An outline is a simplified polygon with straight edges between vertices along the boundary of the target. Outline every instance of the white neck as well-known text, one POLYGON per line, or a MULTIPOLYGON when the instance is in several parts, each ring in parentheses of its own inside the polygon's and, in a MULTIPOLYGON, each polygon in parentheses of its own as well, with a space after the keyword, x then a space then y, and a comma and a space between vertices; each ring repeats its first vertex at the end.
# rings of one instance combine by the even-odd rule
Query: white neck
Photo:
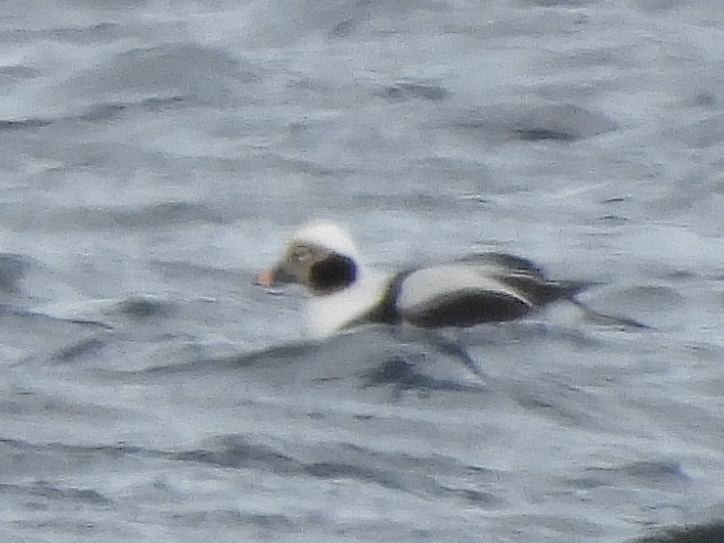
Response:
POLYGON ((311 337, 320 338, 330 336, 342 329, 347 325, 363 316, 373 308, 383 297, 390 279, 389 275, 375 270, 359 268, 356 281, 347 288, 329 295, 315 296, 308 302, 307 311, 307 332, 311 337))

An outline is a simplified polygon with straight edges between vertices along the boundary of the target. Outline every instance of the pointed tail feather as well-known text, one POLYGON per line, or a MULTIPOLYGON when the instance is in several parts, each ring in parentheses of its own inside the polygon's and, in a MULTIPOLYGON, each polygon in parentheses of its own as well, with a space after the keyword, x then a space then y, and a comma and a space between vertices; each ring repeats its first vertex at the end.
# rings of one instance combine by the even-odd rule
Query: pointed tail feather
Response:
POLYGON ((626 317, 611 315, 596 311, 590 308, 583 303, 576 299, 572 298, 571 301, 573 303, 583 311, 584 317, 587 320, 595 324, 611 326, 617 326, 626 328, 645 329, 651 329, 653 328, 634 319, 626 317))

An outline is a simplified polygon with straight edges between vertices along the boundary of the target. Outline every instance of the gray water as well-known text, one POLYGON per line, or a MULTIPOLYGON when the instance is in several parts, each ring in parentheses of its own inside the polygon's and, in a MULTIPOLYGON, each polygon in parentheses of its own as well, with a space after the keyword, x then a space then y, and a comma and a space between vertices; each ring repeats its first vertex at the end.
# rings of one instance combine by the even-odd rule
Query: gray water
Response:
POLYGON ((724 519, 724 4, 719 0, 319 1, 3 0, 0 16, 0 536, 3 542, 128 541, 421 541, 620 542, 671 526, 724 519), (557 277, 601 282, 581 298, 594 309, 641 320, 650 329, 629 329, 543 314, 519 323, 470 329, 457 338, 480 365, 482 378, 422 336, 401 337, 376 327, 316 343, 303 340, 302 293, 293 289, 275 296, 253 287, 253 274, 276 259, 290 230, 311 217, 329 217, 350 226, 370 263, 391 267, 492 248, 533 258, 557 277))

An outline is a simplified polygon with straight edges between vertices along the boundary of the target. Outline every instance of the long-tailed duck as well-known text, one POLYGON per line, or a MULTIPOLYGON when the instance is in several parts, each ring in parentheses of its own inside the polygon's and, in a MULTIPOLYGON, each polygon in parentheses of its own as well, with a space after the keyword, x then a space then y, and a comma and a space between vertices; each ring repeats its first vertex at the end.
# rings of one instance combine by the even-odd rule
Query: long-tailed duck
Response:
POLYGON ((303 225, 292 238, 283 257, 275 267, 259 274, 256 283, 267 288, 279 283, 298 283, 306 287, 312 295, 307 311, 308 332, 314 337, 325 337, 345 328, 364 323, 407 323, 424 328, 467 327, 487 322, 499 322, 517 319, 558 300, 569 300, 578 305, 575 295, 591 283, 550 280, 535 263, 523 258, 495 252, 478 254, 445 263, 410 269, 395 273, 386 273, 364 266, 357 246, 347 232, 336 224, 326 221, 318 221, 303 225))

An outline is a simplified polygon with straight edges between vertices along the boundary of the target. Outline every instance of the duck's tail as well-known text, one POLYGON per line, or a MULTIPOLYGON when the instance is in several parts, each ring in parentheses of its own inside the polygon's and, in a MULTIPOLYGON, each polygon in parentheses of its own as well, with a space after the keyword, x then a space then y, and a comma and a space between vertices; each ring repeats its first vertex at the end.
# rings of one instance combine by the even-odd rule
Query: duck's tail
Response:
POLYGON ((611 315, 593 310, 573 296, 569 300, 582 311, 584 319, 594 324, 608 326, 614 326, 623 328, 646 329, 651 329, 651 327, 634 319, 615 315, 611 315))

